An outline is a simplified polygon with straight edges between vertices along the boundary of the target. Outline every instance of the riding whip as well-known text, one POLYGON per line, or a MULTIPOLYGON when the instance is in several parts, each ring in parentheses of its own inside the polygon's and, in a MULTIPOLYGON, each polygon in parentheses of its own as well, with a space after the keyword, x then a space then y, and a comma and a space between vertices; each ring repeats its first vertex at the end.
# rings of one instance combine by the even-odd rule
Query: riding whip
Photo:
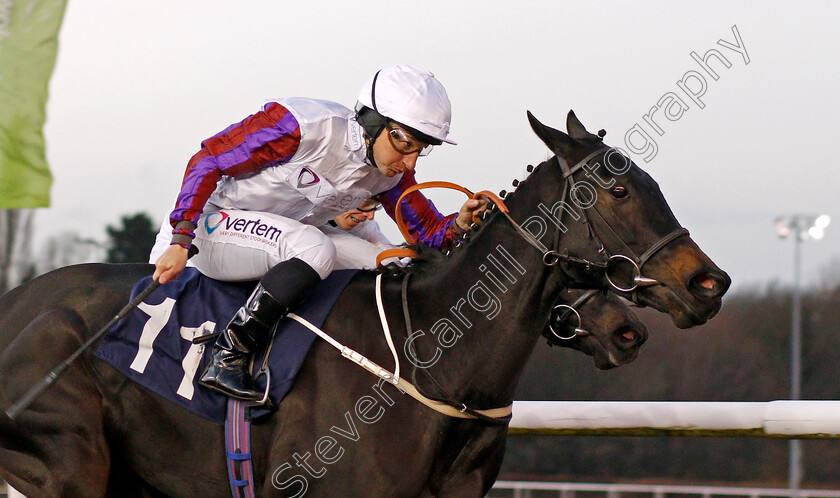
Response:
POLYGON ((30 405, 41 393, 47 389, 66 368, 93 344, 103 336, 112 326, 125 317, 151 294, 155 290, 161 285, 158 281, 152 281, 146 288, 125 306, 106 324, 95 334, 83 344, 69 357, 45 376, 40 382, 35 385, 19 400, 4 412, 13 420, 19 413, 30 405))

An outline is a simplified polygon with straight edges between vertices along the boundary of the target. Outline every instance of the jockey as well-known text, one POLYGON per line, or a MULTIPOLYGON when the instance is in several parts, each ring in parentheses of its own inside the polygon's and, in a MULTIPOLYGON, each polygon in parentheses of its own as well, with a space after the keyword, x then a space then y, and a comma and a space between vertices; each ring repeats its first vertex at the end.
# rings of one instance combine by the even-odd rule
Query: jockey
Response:
MULTIPOLYGON (((336 249, 336 256, 334 260, 334 270, 343 269, 377 269, 376 259, 381 252, 395 247, 381 230, 378 224, 374 219, 375 212, 383 208, 382 204, 375 198, 369 198, 356 208, 343 213, 318 228, 333 242, 336 249)), ((168 215, 157 237, 156 243, 150 255, 149 262, 154 264, 170 244, 171 236, 171 228, 168 215)), ((402 260, 395 258, 384 259, 383 264, 393 263, 402 264, 402 260)), ((193 261, 188 261, 187 266, 194 266, 193 261)))
MULTIPOLYGON (((319 228, 332 241, 336 248, 336 253, 334 270, 343 269, 377 269, 376 258, 382 252, 395 247, 381 230, 374 217, 376 211, 382 209, 382 204, 374 198, 365 201, 355 209, 342 213, 319 228)), ((400 260, 396 258, 387 258, 382 264, 394 263, 401 264, 400 260)))
MULTIPOLYGON (((416 183, 413 172, 418 158, 447 140, 452 109, 443 85, 429 72, 408 64, 380 69, 361 89, 355 112, 333 102, 304 98, 282 99, 266 104, 262 110, 203 142, 201 149, 189 162, 168 226, 159 234, 154 253, 163 253, 155 261, 154 279, 164 284, 182 273, 192 250, 191 264, 209 277, 225 281, 260 280, 259 285, 216 340, 211 361, 199 383, 248 402, 263 398, 248 369, 254 352, 265 349, 274 323, 300 302, 320 279, 326 278, 335 266, 336 248, 331 238, 317 228, 375 195, 393 219, 396 201, 405 190, 416 183)), ((456 225, 466 231, 474 212, 483 208, 478 200, 467 200, 458 213, 443 217, 421 192, 412 192, 400 208, 411 232, 419 241, 436 248, 446 248, 455 238, 456 225)))

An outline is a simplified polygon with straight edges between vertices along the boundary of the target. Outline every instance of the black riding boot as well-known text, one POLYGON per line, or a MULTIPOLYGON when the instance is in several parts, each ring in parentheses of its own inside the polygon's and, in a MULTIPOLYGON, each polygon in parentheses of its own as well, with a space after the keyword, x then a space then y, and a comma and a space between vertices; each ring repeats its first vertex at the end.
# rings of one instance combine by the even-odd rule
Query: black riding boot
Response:
POLYGON ((263 277, 243 307, 239 309, 224 331, 218 336, 213 349, 212 360, 200 378, 200 384, 223 393, 231 397, 247 401, 257 401, 263 398, 264 392, 258 388, 251 374, 251 363, 254 353, 262 351, 266 348, 274 324, 302 300, 321 278, 309 265, 298 259, 292 259, 278 264, 263 277))

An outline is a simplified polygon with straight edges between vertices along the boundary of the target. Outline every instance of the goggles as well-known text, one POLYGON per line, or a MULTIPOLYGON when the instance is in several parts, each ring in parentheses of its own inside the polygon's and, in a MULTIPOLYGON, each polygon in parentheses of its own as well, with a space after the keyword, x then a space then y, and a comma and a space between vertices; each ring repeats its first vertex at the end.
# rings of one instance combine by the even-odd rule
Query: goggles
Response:
POLYGON ((374 212, 380 210, 383 208, 382 204, 378 201, 372 199, 364 202, 354 210, 364 213, 374 212))
POLYGON ((421 156, 425 156, 430 153, 434 146, 430 144, 415 139, 407 130, 392 122, 386 124, 390 141, 395 150, 401 154, 406 155, 417 153, 421 156))

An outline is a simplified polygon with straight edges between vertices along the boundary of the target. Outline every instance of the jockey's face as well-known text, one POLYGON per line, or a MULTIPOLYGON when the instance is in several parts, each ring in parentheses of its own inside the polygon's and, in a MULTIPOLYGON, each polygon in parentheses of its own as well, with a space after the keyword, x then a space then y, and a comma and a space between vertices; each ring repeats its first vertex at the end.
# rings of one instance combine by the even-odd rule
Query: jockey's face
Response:
POLYGON ((389 136, 390 130, 386 125, 373 144, 373 155, 378 169, 388 177, 392 177, 414 169, 418 158, 423 150, 416 150, 413 152, 405 154, 398 151, 392 143, 393 137, 389 136))
POLYGON ((376 211, 381 208, 381 204, 372 199, 370 199, 365 201, 356 209, 348 211, 337 216, 333 220, 339 228, 346 230, 351 230, 360 224, 373 219, 376 211))

